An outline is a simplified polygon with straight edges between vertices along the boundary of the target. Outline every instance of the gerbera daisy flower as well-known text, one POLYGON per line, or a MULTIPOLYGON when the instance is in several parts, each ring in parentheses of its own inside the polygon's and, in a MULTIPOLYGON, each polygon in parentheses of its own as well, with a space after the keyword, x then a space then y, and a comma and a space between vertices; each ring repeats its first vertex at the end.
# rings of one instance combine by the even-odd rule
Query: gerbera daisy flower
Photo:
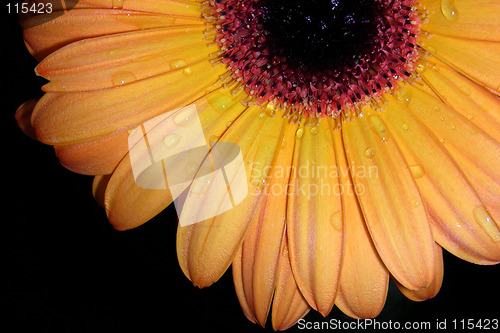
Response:
MULTIPOLYGON (((47 93, 38 101, 25 102, 15 114, 22 130, 54 148, 63 166, 78 173, 96 175, 92 193, 104 207, 111 225, 120 230, 134 228, 154 217, 175 199, 168 190, 152 190, 137 185, 127 142, 132 131, 152 118, 194 104, 207 142, 232 142, 241 149, 249 195, 234 208, 201 222, 177 228, 177 252, 182 271, 197 287, 213 285, 231 265, 236 292, 246 318, 263 326, 270 315, 274 329, 287 329, 312 309, 326 316, 334 306, 353 318, 376 318, 385 303, 390 278, 409 299, 419 301, 434 297, 440 289, 443 276, 442 248, 462 259, 479 264, 497 264, 500 260, 499 94, 500 78, 498 1, 371 0, 349 1, 213 0, 196 1, 178 0, 84 0, 68 2, 51 1, 55 12, 30 17, 22 22, 27 48, 40 62, 35 71, 49 81, 42 89, 47 93)), ((215 203, 204 197, 207 206, 215 203)))

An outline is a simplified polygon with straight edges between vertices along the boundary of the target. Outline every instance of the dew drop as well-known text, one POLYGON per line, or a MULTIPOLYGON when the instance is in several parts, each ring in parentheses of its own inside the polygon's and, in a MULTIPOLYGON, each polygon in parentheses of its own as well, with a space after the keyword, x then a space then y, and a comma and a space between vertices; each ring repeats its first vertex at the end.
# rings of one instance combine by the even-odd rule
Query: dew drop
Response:
POLYGON ((119 86, 127 84, 136 81, 136 78, 134 74, 130 72, 126 71, 122 72, 118 72, 112 75, 112 84, 115 86, 119 86))
POLYGON ((463 94, 467 96, 470 96, 471 94, 471 90, 469 88, 465 87, 461 87, 460 89, 463 94))
POLYGON ((490 215, 486 209, 482 206, 479 206, 474 209, 473 213, 476 221, 494 242, 500 242, 500 231, 490 215))
POLYGON ((425 66, 423 64, 419 64, 416 68, 416 71, 419 73, 423 73, 425 70, 425 66))
POLYGON ((303 128, 299 128, 296 132, 296 137, 297 139, 301 139, 302 138, 304 133, 304 129, 303 128))
POLYGON ((470 120, 471 120, 475 117, 471 114, 470 114, 466 117, 470 120))
POLYGON ((368 148, 366 149, 364 154, 366 158, 370 158, 370 159, 374 157, 375 152, 374 152, 373 148, 368 148))
POLYGON ((123 9, 124 4, 125 0, 113 0, 112 3, 113 9, 123 9))
POLYGON ((185 67, 187 65, 186 61, 181 59, 179 59, 171 61, 169 65, 172 70, 179 69, 185 67))
POLYGON ((235 99, 229 95, 218 92, 208 96, 207 99, 209 103, 215 111, 220 112, 221 112, 225 111, 231 107, 234 102, 235 99))
POLYGON ((453 0, 441 0, 441 11, 444 17, 448 20, 453 22, 458 20, 458 14, 453 0))
POLYGON ((173 122, 178 126, 183 127, 187 127, 193 125, 197 118, 196 108, 187 107, 182 110, 179 111, 173 118, 173 122))
MULTIPOLYGON (((192 192, 196 194, 202 194, 207 193, 212 183, 212 179, 205 179, 208 177, 201 177, 203 178, 199 178, 195 179, 191 188, 192 192)), ((208 175, 212 173, 212 170, 208 168, 207 170, 200 170, 200 174, 208 175)))
POLYGON ((441 143, 445 143, 445 139, 444 138, 440 138, 439 140, 441 143))
POLYGON ((343 226, 342 217, 342 212, 340 211, 335 212, 337 213, 332 214, 331 221, 332 225, 336 230, 341 231, 343 226))
POLYGON ((187 76, 192 74, 192 72, 193 72, 191 67, 187 67, 183 70, 183 74, 187 76))
POLYGON ((174 134, 167 135, 162 141, 164 145, 168 148, 171 148, 177 145, 181 138, 179 135, 174 133, 174 134))
POLYGON ((310 130, 311 135, 316 135, 318 132, 318 128, 316 127, 312 127, 310 130))
POLYGON ((387 141, 389 137, 389 134, 386 128, 385 124, 380 117, 376 116, 372 116, 368 119, 370 119, 370 123, 372 128, 382 141, 383 142, 387 141))
POLYGON ((416 179, 423 177, 425 175, 425 171, 422 166, 418 165, 413 165, 415 166, 410 166, 410 170, 412 174, 412 176, 416 179))
POLYGON ((287 146, 287 141, 284 137, 281 141, 280 149, 281 147, 281 149, 285 149, 287 146))
POLYGON ((188 176, 194 176, 197 170, 198 166, 198 164, 193 161, 188 161, 185 166, 185 171, 188 176))
POLYGON ((403 124, 402 127, 403 130, 406 131, 408 130, 408 125, 407 124, 403 124))

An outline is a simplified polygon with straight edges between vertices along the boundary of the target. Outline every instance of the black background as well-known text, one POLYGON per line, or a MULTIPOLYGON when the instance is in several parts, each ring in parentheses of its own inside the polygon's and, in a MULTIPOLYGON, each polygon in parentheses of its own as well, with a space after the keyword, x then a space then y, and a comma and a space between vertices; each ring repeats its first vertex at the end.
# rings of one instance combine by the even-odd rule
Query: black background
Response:
MULTIPOLYGON (((230 269, 215 286, 201 290, 194 288, 180 270, 175 251, 176 215, 172 206, 149 222, 135 230, 117 232, 108 224, 104 211, 95 202, 91 193, 92 178, 75 174, 65 169, 58 163, 52 148, 25 137, 17 127, 14 115, 16 108, 26 100, 42 95, 40 87, 45 81, 34 74, 35 61, 25 49, 16 16, 8 13, 3 1, 0 8, 1 64, 2 84, 0 101, 3 127, 2 137, 4 152, 1 157, 5 192, 2 201, 1 234, 0 313, 0 330, 7 332, 23 331, 28 328, 35 332, 128 332, 205 331, 233 332, 248 331, 260 332, 264 330, 247 320, 240 309, 234 290, 230 269), (15 324, 6 330, 1 328, 8 324, 15 324)), ((385 309, 378 319, 382 321, 429 321, 433 323, 448 318, 448 328, 452 319, 485 318, 499 318, 500 266, 480 266, 464 262, 445 252, 445 273, 443 286, 437 297, 425 302, 417 303, 406 300, 393 287, 385 309)), ((305 318, 309 321, 326 321, 332 318, 349 320, 335 309, 326 320, 313 311, 305 318)), ((265 330, 272 330, 269 322, 265 330)))

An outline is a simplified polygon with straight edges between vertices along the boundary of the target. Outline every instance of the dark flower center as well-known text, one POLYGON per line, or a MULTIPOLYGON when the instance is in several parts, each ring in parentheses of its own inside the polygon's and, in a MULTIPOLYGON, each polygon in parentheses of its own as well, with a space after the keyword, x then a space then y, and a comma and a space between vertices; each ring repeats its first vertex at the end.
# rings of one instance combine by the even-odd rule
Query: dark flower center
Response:
POLYGON ((290 114, 340 116, 344 110, 357 110, 359 105, 373 100, 386 90, 395 88, 398 81, 411 76, 419 56, 416 44, 419 30, 419 19, 416 11, 413 7, 415 0, 256 0, 209 0, 204 14, 206 19, 214 24, 217 30, 216 41, 220 48, 220 61, 228 66, 233 77, 258 104, 271 103, 286 110, 290 114))
POLYGON ((365 54, 373 50, 373 39, 377 34, 377 19, 380 15, 381 9, 378 2, 371 0, 352 1, 330 0, 263 0, 257 5, 262 14, 261 19, 265 36, 269 39, 272 52, 286 57, 295 66, 320 70, 332 69, 355 65, 365 54))

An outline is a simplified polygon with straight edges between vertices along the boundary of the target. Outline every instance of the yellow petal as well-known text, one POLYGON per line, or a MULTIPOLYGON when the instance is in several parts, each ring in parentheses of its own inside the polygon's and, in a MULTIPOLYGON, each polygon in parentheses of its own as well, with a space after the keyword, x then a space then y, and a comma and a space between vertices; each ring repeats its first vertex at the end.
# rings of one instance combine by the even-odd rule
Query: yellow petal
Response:
POLYGON ((193 25, 203 24, 198 18, 181 17, 170 15, 163 15, 131 11, 108 9, 73 9, 63 14, 56 11, 49 14, 38 15, 28 19, 22 23, 23 34, 27 48, 38 60, 41 60, 51 53, 62 47, 71 43, 95 37, 140 30, 166 27, 170 26, 193 25))
POLYGON ((45 143, 54 145, 69 144, 98 139, 120 131, 134 128, 152 117, 174 110, 186 105, 219 86, 215 83, 224 70, 222 66, 213 66, 210 62, 206 61, 192 65, 192 75, 187 76, 181 71, 174 71, 158 76, 115 88, 96 92, 68 93, 46 93, 37 105, 33 113, 32 122, 39 140, 45 143))
POLYGON ((498 1, 486 0, 478 0, 474 1, 464 0, 422 0, 418 2, 427 10, 426 13, 427 20, 421 25, 421 29, 431 33, 462 38, 467 38, 477 40, 483 40, 500 41, 500 24, 497 13, 500 11, 500 4, 498 1))
POLYGON ((290 251, 291 266, 296 280, 302 294, 311 306, 325 316, 329 313, 334 303, 340 271, 343 246, 343 228, 340 216, 342 210, 339 179, 337 173, 337 162, 333 132, 329 122, 322 121, 314 127, 308 126, 302 127, 297 130, 293 167, 290 183, 290 193, 287 208, 287 233, 290 251))
POLYGON ((173 27, 132 32, 90 39, 83 43, 79 42, 73 43, 53 53, 43 60, 36 68, 37 73, 51 81, 43 87, 43 91, 54 92, 66 92, 99 90, 119 86, 166 73, 177 69, 187 76, 193 74, 191 66, 196 63, 208 58, 209 54, 216 51, 216 49, 207 47, 206 43, 202 41, 204 26, 193 26, 191 27, 173 27))
POLYGON ((98 204, 103 207, 105 206, 105 191, 111 177, 111 175, 98 175, 94 177, 94 178, 92 186, 92 192, 95 199, 98 204))
POLYGON ((100 139, 79 144, 60 146, 55 147, 56 154, 61 163, 70 170, 77 173, 90 175, 107 174, 112 173, 119 163, 128 152, 128 146, 127 142, 128 134, 126 131, 121 133, 100 139))
MULTIPOLYGON (((383 308, 387 295, 389 276, 387 269, 379 257, 368 232, 356 195, 356 189, 353 185, 350 172, 364 172, 360 170, 350 170, 343 150, 341 132, 336 130, 335 135, 336 150, 340 152, 338 156, 339 172, 342 188, 342 195, 344 230, 344 240, 345 244, 338 293, 335 303, 341 311, 353 318, 375 318, 383 308)), ((367 173, 366 178, 371 176, 367 173)))
POLYGON ((423 288, 430 284, 433 279, 434 265, 433 240, 428 218, 421 198, 408 166, 405 161, 396 142, 377 112, 364 108, 364 116, 351 121, 344 122, 342 128, 345 149, 349 165, 352 170, 365 170, 365 174, 352 173, 354 185, 364 191, 358 193, 358 199, 370 233, 377 251, 384 263, 395 278, 407 288, 415 290, 423 288), (376 176, 365 177, 367 170, 376 170, 376 176))
POLYGON ((396 284, 400 291, 408 298, 414 301, 423 301, 432 298, 436 296, 440 289, 442 284, 444 271, 443 262, 442 251, 441 247, 436 243, 434 247, 435 251, 435 255, 434 257, 436 261, 435 263, 436 271, 433 280, 431 284, 425 288, 418 290, 410 290, 399 284, 396 280, 396 284))
POLYGON ((500 143, 489 136, 467 119, 460 115, 447 105, 423 92, 418 89, 409 88, 411 101, 409 108, 415 118, 419 120, 438 138, 442 141, 443 145, 450 154, 478 195, 484 205, 478 205, 472 210, 476 221, 495 243, 500 241, 500 178, 498 166, 500 162, 500 143))
MULTIPOLYGON (((466 260, 482 264, 496 262, 500 257, 499 244, 495 244, 492 240, 476 221, 474 214, 475 207, 482 207, 481 200, 458 166, 440 141, 441 136, 437 137, 409 112, 405 111, 408 107, 419 103, 420 98, 410 93, 416 89, 409 87, 403 93, 408 100, 407 104, 399 102, 397 98, 387 97, 389 103, 386 107, 387 111, 381 115, 390 129, 399 145, 408 164, 431 219, 433 228, 433 235, 436 241, 450 252, 466 260)), ((438 117, 433 121, 440 123, 447 122, 450 117, 456 116, 453 111, 443 112, 434 110, 435 104, 425 106, 431 111, 418 110, 429 114, 436 113, 448 119, 442 120, 438 117)), ((460 131, 464 128, 458 123, 453 122, 457 127, 454 131, 460 131)), ((443 129, 438 135, 447 135, 443 129)))
POLYGON ((285 330, 289 328, 308 313, 310 309, 309 305, 300 292, 294 278, 290 264, 289 253, 286 237, 284 237, 283 244, 279 264, 276 288, 272 308, 272 323, 274 330, 285 330))
MULTIPOLYGON (((240 147, 246 169, 248 186, 248 195, 238 206, 208 220, 183 227, 179 226, 177 236, 177 253, 182 270, 195 286, 204 287, 210 285, 219 279, 219 278, 230 265, 246 234, 248 227, 262 200, 262 180, 264 176, 264 171, 272 162, 279 147, 281 129, 288 124, 281 118, 259 117, 260 107, 251 107, 235 120, 228 130, 219 140, 223 142, 231 142, 236 144, 240 147)), ((218 204, 213 202, 206 202, 206 205, 218 204)), ((202 200, 210 200, 205 196, 202 200)))
POLYGON ((257 322, 264 327, 275 288, 275 284, 285 227, 285 220, 287 195, 286 191, 290 175, 290 165, 292 161, 293 145, 296 126, 289 125, 282 128, 281 142, 290 142, 290 146, 276 154, 272 163, 272 167, 267 170, 265 180, 267 184, 264 191, 263 198, 258 211, 253 218, 251 225, 239 252, 239 259, 234 261, 232 266, 235 286, 240 303, 244 303, 243 308, 250 320, 257 322))
POLYGON ((163 190, 157 189, 146 189, 138 186, 134 177, 128 153, 113 173, 107 184, 105 192, 104 204, 109 220, 113 227, 119 230, 125 230, 134 228, 148 221, 159 213, 172 202, 172 197, 168 188, 163 190))
POLYGON ((480 128, 494 139, 500 142, 500 131, 497 130, 500 128, 500 99, 482 86, 470 80, 453 69, 441 62, 437 62, 436 66, 428 66, 421 74, 426 84, 428 84, 440 99, 453 108, 464 117, 480 128))
POLYGON ((500 81, 500 77, 496 74, 500 72, 500 43, 496 42, 460 39, 447 37, 439 35, 434 35, 429 39, 424 41, 422 45, 430 54, 477 82, 499 93, 500 81))

